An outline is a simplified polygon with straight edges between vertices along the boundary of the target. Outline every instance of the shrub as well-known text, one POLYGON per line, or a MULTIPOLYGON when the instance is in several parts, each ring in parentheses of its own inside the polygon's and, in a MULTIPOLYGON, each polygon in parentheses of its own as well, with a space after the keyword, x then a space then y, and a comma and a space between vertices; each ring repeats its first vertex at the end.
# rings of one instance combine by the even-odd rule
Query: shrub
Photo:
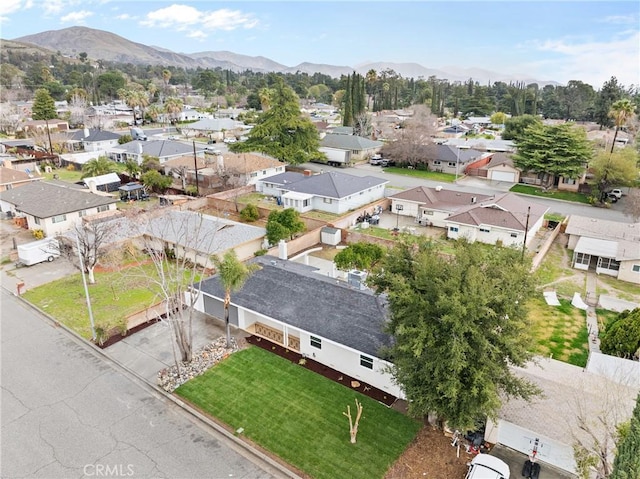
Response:
POLYGON ((259 219, 260 215, 257 206, 253 204, 249 204, 241 210, 240 215, 243 220, 249 222, 253 222, 259 219))
POLYGON ((261 249, 254 252, 254 256, 256 257, 266 255, 268 251, 267 249, 261 249))
POLYGON ((33 230, 32 232, 33 236, 36 240, 40 240, 45 238, 45 234, 43 230, 39 229, 37 230, 33 230))
POLYGON ((69 164, 68 166, 67 164, 66 170, 69 171, 75 171, 75 166, 73 164, 69 164))

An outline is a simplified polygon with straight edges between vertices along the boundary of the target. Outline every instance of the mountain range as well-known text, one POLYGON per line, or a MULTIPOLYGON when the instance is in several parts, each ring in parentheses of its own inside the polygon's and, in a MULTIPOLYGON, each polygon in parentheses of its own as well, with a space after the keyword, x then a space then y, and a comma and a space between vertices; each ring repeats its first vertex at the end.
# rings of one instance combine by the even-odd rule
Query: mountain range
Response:
POLYGON ((239 72, 246 70, 265 72, 294 73, 299 71, 307 74, 321 73, 337 78, 355 71, 364 75, 372 68, 378 72, 391 69, 406 78, 427 78, 431 76, 452 81, 465 81, 471 78, 480 83, 521 81, 527 83, 537 83, 541 86, 548 84, 559 85, 553 81, 543 81, 521 76, 508 75, 477 68, 466 69, 454 67, 443 69, 433 69, 414 63, 369 62, 354 66, 342 66, 310 63, 306 62, 291 67, 284 65, 262 56, 248 56, 226 51, 210 51, 191 53, 177 53, 165 48, 150 46, 130 41, 118 35, 106 31, 77 26, 58 30, 52 30, 13 39, 14 42, 34 45, 54 51, 70 57, 75 57, 85 51, 90 59, 133 64, 172 66, 186 68, 221 68, 239 72))

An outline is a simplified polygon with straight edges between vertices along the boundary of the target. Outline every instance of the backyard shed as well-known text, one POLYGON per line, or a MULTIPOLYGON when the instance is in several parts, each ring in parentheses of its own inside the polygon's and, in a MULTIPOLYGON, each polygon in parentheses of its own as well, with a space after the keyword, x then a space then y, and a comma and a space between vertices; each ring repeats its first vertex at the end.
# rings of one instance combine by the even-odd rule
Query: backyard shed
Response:
POLYGON ((338 245, 341 241, 341 230, 336 228, 326 226, 321 229, 321 243, 329 245, 334 246, 338 245))
POLYGON ((144 190, 144 185, 136 182, 130 182, 118 188, 120 195, 120 199, 123 201, 129 201, 134 200, 147 199, 148 196, 144 190))
POLYGON ((93 177, 84 178, 83 181, 86 186, 92 191, 113 192, 118 190, 121 184, 121 180, 117 173, 109 173, 107 174, 101 175, 93 177))

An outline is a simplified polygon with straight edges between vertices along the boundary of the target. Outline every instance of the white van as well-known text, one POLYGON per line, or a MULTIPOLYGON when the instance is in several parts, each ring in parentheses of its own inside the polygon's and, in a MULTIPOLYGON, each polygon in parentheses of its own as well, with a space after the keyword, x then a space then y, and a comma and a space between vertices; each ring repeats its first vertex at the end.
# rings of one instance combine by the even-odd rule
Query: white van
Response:
POLYGON ((508 465, 502 460, 487 454, 478 454, 471 462, 465 479, 509 479, 510 475, 510 470, 508 465))

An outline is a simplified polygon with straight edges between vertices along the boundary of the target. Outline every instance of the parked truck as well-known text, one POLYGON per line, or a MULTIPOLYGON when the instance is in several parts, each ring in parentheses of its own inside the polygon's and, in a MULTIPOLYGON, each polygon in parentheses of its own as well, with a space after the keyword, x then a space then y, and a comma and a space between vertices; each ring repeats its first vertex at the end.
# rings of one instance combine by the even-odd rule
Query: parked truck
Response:
POLYGON ((49 263, 60 256, 60 248, 58 240, 51 238, 44 238, 46 239, 39 240, 21 245, 18 245, 17 249, 18 253, 18 265, 23 265, 28 266, 47 261, 49 263))
POLYGON ((342 167, 349 166, 351 162, 351 151, 347 150, 343 150, 334 148, 324 147, 320 147, 319 151, 325 154, 327 158, 327 165, 337 167, 342 167))
POLYGON ((148 140, 146 135, 142 129, 138 127, 134 127, 130 129, 130 133, 133 140, 139 140, 144 141, 148 140))

